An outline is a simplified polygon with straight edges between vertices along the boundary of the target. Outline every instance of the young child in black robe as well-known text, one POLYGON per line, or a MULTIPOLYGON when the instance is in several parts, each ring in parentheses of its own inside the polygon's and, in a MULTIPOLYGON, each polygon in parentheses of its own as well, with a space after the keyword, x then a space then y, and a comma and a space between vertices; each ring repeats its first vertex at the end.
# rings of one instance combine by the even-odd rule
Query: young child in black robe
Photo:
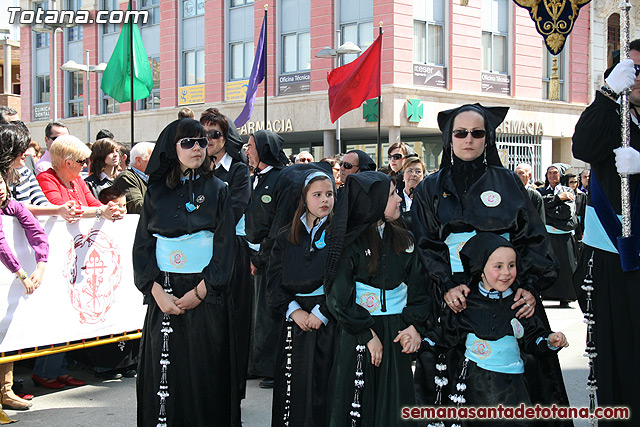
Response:
POLYGON ((268 301, 270 306, 283 314, 283 322, 277 348, 272 409, 272 426, 324 426, 327 397, 327 385, 333 359, 333 340, 336 324, 328 311, 323 287, 324 269, 326 258, 326 234, 335 199, 335 184, 329 174, 318 170, 311 170, 305 176, 299 203, 290 228, 278 235, 273 246, 267 273, 268 301))
MULTIPOLYGON (((512 244, 502 237, 493 233, 478 233, 465 244, 460 255, 465 272, 470 278, 469 287, 471 291, 467 298, 467 309, 457 314, 448 309, 443 313, 439 327, 427 333, 424 345, 429 348, 442 347, 450 348, 464 342, 465 348, 465 358, 458 370, 457 393, 449 396, 453 404, 474 406, 493 407, 500 405, 512 407, 531 403, 524 375, 524 365, 519 350, 541 357, 546 353, 557 351, 568 344, 564 333, 548 331, 536 316, 516 318, 516 310, 511 308, 513 291, 511 287, 517 276, 517 254, 512 244)), ((490 420, 491 425, 520 425, 519 420, 490 420)))

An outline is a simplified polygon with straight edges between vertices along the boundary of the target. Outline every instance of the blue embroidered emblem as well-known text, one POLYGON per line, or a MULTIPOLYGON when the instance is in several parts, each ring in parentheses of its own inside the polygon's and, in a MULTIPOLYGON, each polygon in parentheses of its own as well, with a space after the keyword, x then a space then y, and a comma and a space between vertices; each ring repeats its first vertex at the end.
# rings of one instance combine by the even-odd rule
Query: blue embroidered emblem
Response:
POLYGON ((522 325, 516 318, 512 319, 510 323, 511 323, 514 335, 515 338, 518 339, 522 338, 524 335, 524 329, 522 325))
POLYGON ((490 356, 492 352, 490 345, 486 340, 475 340, 472 345, 471 351, 481 359, 484 359, 490 356))
POLYGON ((322 249, 326 246, 325 239, 325 231, 327 230, 324 230, 321 235, 320 239, 317 240, 314 244, 317 249, 322 249))

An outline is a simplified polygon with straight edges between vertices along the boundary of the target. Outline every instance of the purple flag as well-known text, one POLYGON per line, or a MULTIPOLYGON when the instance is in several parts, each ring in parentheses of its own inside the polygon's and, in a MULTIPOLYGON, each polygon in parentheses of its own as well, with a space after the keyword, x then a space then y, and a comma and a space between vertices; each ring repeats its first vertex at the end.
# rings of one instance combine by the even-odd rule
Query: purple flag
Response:
POLYGON ((264 19, 262 26, 251 73, 249 78, 245 102, 245 106, 239 116, 235 119, 234 123, 237 128, 242 127, 250 118, 252 113, 258 85, 264 80, 265 74, 264 62, 265 48, 265 31, 266 23, 264 19))

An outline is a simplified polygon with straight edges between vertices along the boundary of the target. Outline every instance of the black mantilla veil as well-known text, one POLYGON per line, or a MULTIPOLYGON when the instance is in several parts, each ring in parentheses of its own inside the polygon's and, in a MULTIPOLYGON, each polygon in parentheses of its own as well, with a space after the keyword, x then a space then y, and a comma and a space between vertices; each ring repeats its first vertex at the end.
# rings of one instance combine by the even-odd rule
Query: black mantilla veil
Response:
POLYGON ((503 166, 498 155, 496 143, 496 134, 495 130, 502 122, 507 114, 509 107, 486 107, 476 102, 476 104, 466 104, 456 108, 439 112, 437 120, 440 129, 443 133, 443 152, 440 167, 440 169, 451 166, 452 152, 452 132, 454 119, 461 113, 467 111, 473 111, 479 114, 484 118, 486 134, 485 140, 486 164, 499 167, 503 166))
POLYGON ((156 141, 156 144, 150 157, 146 172, 149 177, 150 182, 163 178, 170 168, 173 162, 177 160, 177 154, 175 140, 176 132, 178 125, 183 119, 178 119, 167 125, 161 132, 156 141))
POLYGON ((248 164, 248 160, 245 153, 243 149, 244 143, 233 121, 228 116, 224 116, 227 121, 228 125, 228 129, 225 143, 225 149, 227 154, 234 159, 246 164, 248 164))
POLYGON ((280 168, 288 165, 289 160, 282 148, 284 140, 279 134, 269 130, 260 130, 252 134, 256 145, 256 148, 260 162, 261 162, 267 165, 280 168))
POLYGON ((348 175, 344 188, 344 193, 335 209, 328 237, 328 252, 325 270, 324 287, 327 293, 335 277, 343 248, 351 243, 371 225, 384 218, 384 211, 388 201, 391 182, 391 177, 383 173, 375 171, 368 171, 348 175))
POLYGON ((375 171, 377 168, 376 164, 370 156, 366 153, 364 151, 355 149, 356 150, 351 150, 344 154, 354 153, 358 156, 359 162, 359 171, 363 172, 368 171, 375 171))

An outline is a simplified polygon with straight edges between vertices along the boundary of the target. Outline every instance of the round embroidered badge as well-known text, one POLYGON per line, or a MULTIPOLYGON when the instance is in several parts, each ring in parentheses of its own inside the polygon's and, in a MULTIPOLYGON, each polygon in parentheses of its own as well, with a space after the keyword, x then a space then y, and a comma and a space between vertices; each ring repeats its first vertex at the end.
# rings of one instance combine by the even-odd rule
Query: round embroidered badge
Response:
POLYGON ((501 198, 500 194, 494 191, 486 191, 481 194, 480 197, 482 201, 485 206, 490 207, 494 207, 498 206, 501 202, 501 198))
POLYGON ((367 292, 362 294, 358 303, 360 305, 366 309, 371 313, 376 311, 380 305, 380 301, 378 295, 371 292, 367 292))
POLYGON ((473 342, 471 351, 481 359, 485 359, 491 355, 491 348, 489 344, 486 340, 477 340, 473 342))
POLYGON ((185 265, 186 261, 186 258, 183 252, 179 250, 173 250, 169 255, 169 260, 172 265, 177 268, 181 268, 185 265))
POLYGON ((264 195, 261 197, 261 201, 264 203, 269 203, 273 200, 272 199, 270 195, 264 195))
POLYGON ((198 197, 197 195, 196 202, 201 204, 202 203, 205 201, 205 196, 203 195, 199 195, 198 197))
POLYGON ((509 322, 511 323, 514 335, 515 338, 518 339, 522 338, 524 335, 524 329, 522 325, 518 320, 514 318, 509 322))

